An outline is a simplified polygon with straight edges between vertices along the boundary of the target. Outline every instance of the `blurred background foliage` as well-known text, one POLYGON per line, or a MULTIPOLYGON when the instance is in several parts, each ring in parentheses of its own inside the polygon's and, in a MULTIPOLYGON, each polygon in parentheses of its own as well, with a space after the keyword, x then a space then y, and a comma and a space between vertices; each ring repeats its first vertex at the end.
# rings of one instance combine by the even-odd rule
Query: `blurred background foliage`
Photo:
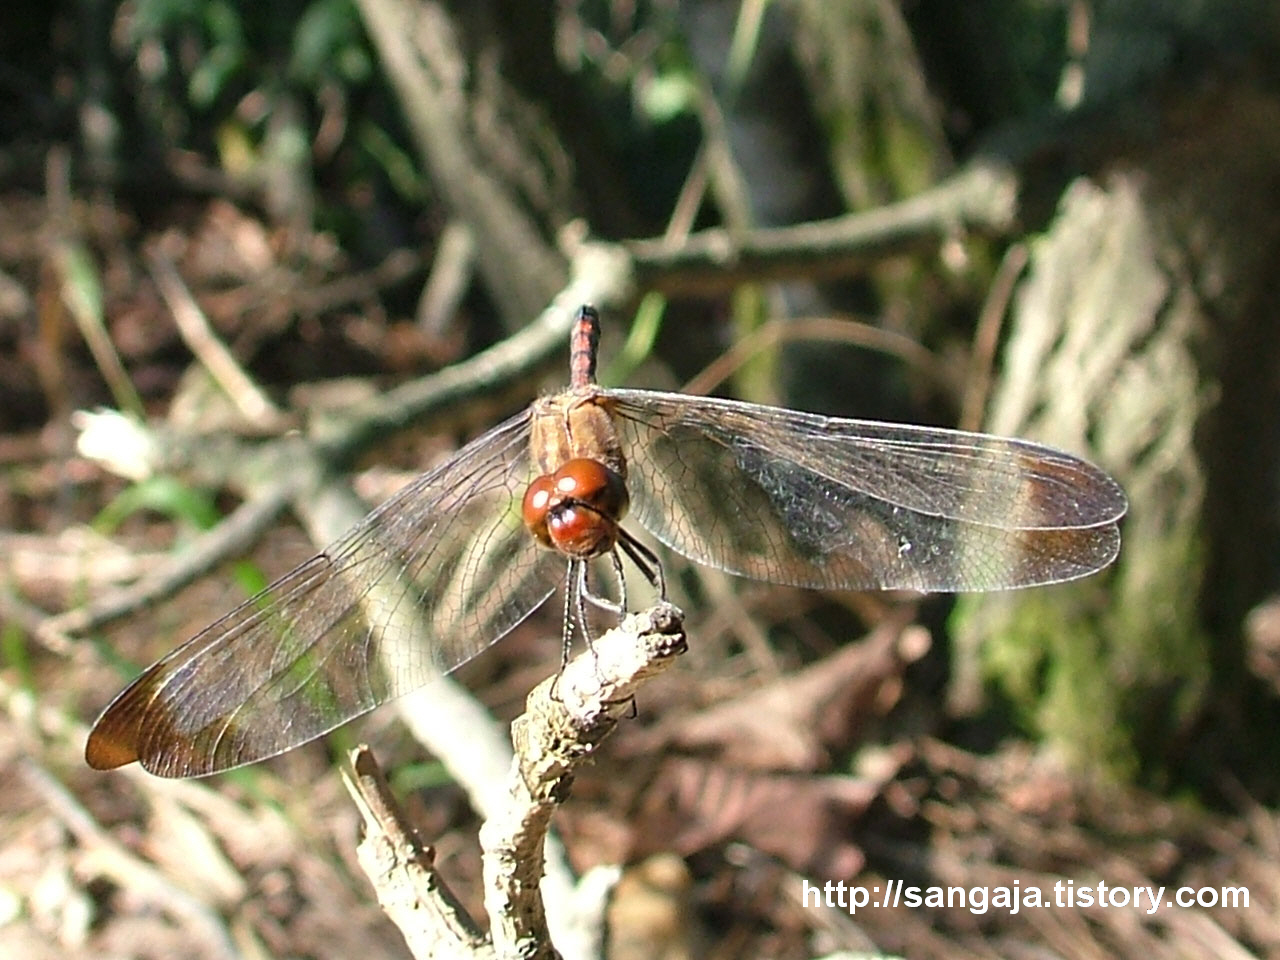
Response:
MULTIPOLYGON (((74 450, 73 411, 109 404, 205 437, 227 428, 272 436, 470 356, 527 324, 567 276, 566 235, 616 241, 662 238, 671 251, 716 228, 727 255, 690 276, 654 267, 631 302, 612 304, 603 363, 632 384, 673 389, 695 377, 721 393, 837 414, 1026 434, 1093 457, 1122 480, 1133 502, 1118 568, 1085 583, 1024 596, 929 600, 916 613, 942 643, 910 668, 884 741, 922 731, 983 751, 1024 735, 1078 774, 1229 805, 1240 787, 1265 805, 1277 800, 1280 621, 1270 602, 1280 570, 1280 377, 1275 258, 1280 252, 1280 16, 1268 0, 743 0, 409 3, 424 19, 403 32, 431 85, 409 93, 378 24, 388 0, 83 0, 40 4, 19 0, 0 14, 0 527, 18 537, 72 531, 103 515, 145 568, 236 507, 245 494, 195 474, 178 491, 104 477, 74 450), (735 274, 734 245, 762 230, 854 215, 879 216, 902 231, 892 251, 820 257, 758 277, 735 274), (172 263, 218 339, 283 415, 246 428, 192 358, 160 263, 172 263), (954 215, 936 213, 971 171, 989 166, 1011 176, 954 215)), ((759 631, 779 672, 821 657, 884 620, 881 598, 750 599, 754 629, 716 621, 725 593, 688 577, 716 635, 705 675, 761 683, 759 631)), ((34 691, 68 653, 22 647, 42 617, 140 574, 85 572, 7 572, 14 603, 2 610, 4 662, 34 691)), ((506 396, 374 451, 394 469, 419 470, 515 402, 506 396)), ((170 648, 236 590, 109 639, 138 665, 170 648)), ((59 700, 85 720, 121 677, 100 663, 82 689, 59 700)), ((294 531, 258 561, 278 573, 310 549, 294 531)), ((861 730, 832 754, 844 773, 865 759, 861 730)))

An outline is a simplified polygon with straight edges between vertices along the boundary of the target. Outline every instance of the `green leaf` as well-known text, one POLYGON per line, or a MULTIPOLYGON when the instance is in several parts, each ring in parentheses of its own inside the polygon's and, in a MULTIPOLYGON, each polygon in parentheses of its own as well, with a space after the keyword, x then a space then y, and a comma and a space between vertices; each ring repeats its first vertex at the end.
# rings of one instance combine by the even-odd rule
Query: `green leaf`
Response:
POLYGON ((300 83, 313 84, 335 74, 350 82, 361 82, 368 79, 372 65, 365 49, 365 40, 356 11, 350 0, 318 0, 308 7, 299 20, 294 31, 290 69, 291 76, 300 83))
POLYGON ((171 476, 158 475, 139 482, 127 488, 114 498, 98 515, 92 523, 93 528, 104 535, 110 535, 129 517, 142 510, 150 510, 176 520, 183 521, 200 530, 208 529, 217 523, 220 516, 212 501, 208 496, 171 476))
POLYGON ((667 302, 664 296, 654 291, 645 295, 637 311, 625 343, 599 378, 604 386, 613 386, 626 383, 633 371, 650 356, 663 321, 667 302))
POLYGON ((0 661, 7 670, 17 674, 19 687, 32 692, 35 688, 26 631, 16 623, 9 621, 0 626, 0 661))

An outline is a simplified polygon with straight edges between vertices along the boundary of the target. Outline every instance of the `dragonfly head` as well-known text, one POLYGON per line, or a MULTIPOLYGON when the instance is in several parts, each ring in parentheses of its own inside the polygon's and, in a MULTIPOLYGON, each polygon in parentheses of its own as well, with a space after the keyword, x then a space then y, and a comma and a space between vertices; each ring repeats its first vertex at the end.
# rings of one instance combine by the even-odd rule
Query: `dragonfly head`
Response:
POLYGON ((581 458, 568 461, 552 474, 540 476, 531 483, 524 497, 522 515, 526 526, 539 542, 573 557, 586 558, 600 555, 612 549, 617 541, 617 526, 629 504, 625 483, 619 474, 596 460, 581 458))

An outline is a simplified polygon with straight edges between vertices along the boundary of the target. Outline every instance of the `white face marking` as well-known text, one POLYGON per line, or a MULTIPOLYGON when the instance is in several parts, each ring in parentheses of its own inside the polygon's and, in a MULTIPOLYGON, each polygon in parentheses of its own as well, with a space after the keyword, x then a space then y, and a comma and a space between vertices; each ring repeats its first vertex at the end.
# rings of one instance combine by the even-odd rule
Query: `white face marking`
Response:
POLYGON ((540 488, 535 491, 531 501, 531 505, 533 509, 540 511, 545 509, 550 499, 550 492, 544 488, 540 488))

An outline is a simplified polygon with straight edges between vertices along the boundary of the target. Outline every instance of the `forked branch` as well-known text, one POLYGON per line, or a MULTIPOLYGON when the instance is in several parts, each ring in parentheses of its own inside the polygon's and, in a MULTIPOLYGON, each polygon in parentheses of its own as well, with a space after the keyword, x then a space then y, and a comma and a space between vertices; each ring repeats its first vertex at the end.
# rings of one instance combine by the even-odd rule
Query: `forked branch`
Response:
MULTIPOLYGON (((369 753, 363 748, 354 752, 355 779, 347 781, 366 819, 366 835, 359 847, 360 863, 377 890, 380 903, 401 929, 415 957, 550 958, 559 956, 552 944, 539 884, 543 874, 544 846, 553 811, 568 795, 575 770, 587 761, 632 705, 641 684, 664 670, 686 647, 681 611, 662 602, 648 610, 631 615, 528 696, 525 712, 511 724, 516 753, 500 805, 479 831, 484 861, 485 903, 492 927, 484 938, 436 873, 429 851, 418 840, 390 795, 369 753)), ((581 931, 566 929, 556 935, 581 938, 581 931)))

